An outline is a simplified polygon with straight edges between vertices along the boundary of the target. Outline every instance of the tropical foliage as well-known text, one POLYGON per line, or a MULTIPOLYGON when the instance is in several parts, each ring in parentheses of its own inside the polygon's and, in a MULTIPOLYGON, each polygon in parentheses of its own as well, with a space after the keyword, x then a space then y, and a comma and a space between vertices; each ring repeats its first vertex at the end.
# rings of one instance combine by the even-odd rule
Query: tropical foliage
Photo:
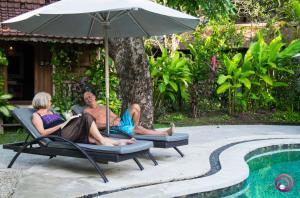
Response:
POLYGON ((209 17, 210 18, 219 18, 227 16, 231 16, 235 14, 235 9, 231 1, 229 0, 208 1, 202 0, 157 0, 155 1, 174 8, 178 10, 185 11, 190 14, 195 15, 204 15, 209 17))
POLYGON ((163 105, 170 106, 167 104, 173 103, 179 106, 181 101, 186 102, 189 97, 188 90, 188 86, 191 82, 191 77, 190 79, 191 74, 188 65, 188 60, 182 52, 175 51, 168 55, 167 49, 161 46, 161 50, 162 54, 158 57, 156 59, 152 56, 149 57, 150 71, 154 84, 154 105, 156 110, 161 109, 163 105))
POLYGON ((227 56, 224 56, 223 61, 226 68, 226 74, 219 75, 218 82, 219 86, 216 93, 221 94, 227 92, 229 105, 229 113, 235 113, 236 100, 240 106, 240 110, 244 111, 247 110, 256 110, 259 108, 270 109, 276 106, 276 98, 274 94, 277 87, 287 87, 288 83, 282 80, 285 75, 294 75, 294 68, 290 65, 286 64, 294 55, 300 51, 300 40, 295 40, 283 49, 285 45, 282 41, 282 37, 279 36, 274 39, 267 45, 261 32, 258 32, 258 41, 251 44, 241 64, 242 55, 240 54, 235 55, 231 61, 227 56))
POLYGON ((228 102, 228 109, 230 114, 231 114, 235 111, 236 103, 236 102, 240 102, 240 105, 245 106, 246 106, 246 102, 243 98, 242 92, 241 90, 242 86, 249 90, 251 89, 251 82, 248 77, 256 72, 249 70, 245 70, 243 71, 241 67, 239 67, 242 58, 242 54, 238 53, 230 60, 227 55, 224 55, 223 59, 226 70, 226 75, 222 74, 219 76, 218 81, 217 81, 220 86, 218 87, 217 92, 219 94, 223 93, 227 90, 228 102))
POLYGON ((242 31, 238 32, 233 22, 231 22, 228 18, 224 18, 220 21, 212 20, 206 25, 199 25, 196 31, 193 35, 193 41, 191 42, 183 37, 179 37, 180 39, 190 51, 190 64, 189 64, 192 75, 192 84, 189 89, 191 97, 190 101, 192 112, 192 117, 198 117, 200 114, 200 109, 202 110, 212 109, 218 98, 215 93, 216 85, 215 80, 218 70, 222 63, 220 60, 223 54, 227 53, 231 54, 242 45, 242 31))

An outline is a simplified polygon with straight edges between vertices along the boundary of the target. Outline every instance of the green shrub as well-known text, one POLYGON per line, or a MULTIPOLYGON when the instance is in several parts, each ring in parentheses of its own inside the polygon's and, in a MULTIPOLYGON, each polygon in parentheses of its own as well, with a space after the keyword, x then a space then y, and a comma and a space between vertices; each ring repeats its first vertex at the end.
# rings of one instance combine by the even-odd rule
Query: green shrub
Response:
POLYGON ((299 124, 300 120, 300 112, 276 112, 272 114, 272 120, 277 121, 283 121, 294 122, 298 122, 299 124))
POLYGON ((191 82, 191 74, 188 65, 189 64, 188 60, 182 52, 175 51, 170 54, 167 51, 167 49, 161 46, 162 55, 155 59, 153 56, 149 56, 150 72, 153 81, 154 87, 154 107, 156 113, 161 113, 162 106, 170 106, 170 104, 176 106, 180 106, 182 102, 186 102, 189 98, 188 87, 191 82))

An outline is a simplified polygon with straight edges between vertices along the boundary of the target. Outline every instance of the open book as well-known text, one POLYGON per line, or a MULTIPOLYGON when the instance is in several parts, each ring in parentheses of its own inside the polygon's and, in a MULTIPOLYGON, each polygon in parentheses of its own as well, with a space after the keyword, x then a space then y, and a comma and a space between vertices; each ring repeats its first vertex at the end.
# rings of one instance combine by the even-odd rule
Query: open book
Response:
POLYGON ((68 119, 61 125, 61 129, 63 129, 69 122, 70 124, 70 121, 81 116, 81 114, 76 114, 78 115, 74 115, 70 117, 68 117, 68 119))

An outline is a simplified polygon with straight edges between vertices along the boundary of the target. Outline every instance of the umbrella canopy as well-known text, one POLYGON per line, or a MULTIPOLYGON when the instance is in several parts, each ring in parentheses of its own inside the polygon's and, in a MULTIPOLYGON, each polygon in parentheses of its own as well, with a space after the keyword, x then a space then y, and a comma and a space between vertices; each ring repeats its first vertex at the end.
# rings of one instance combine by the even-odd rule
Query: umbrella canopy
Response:
POLYGON ((73 37, 104 37, 106 32, 110 38, 115 37, 137 37, 169 34, 190 31, 194 30, 199 21, 197 18, 164 6, 155 3, 147 0, 62 0, 57 2, 32 11, 18 16, 3 22, 11 28, 24 32, 35 34, 40 34, 73 37), (106 27, 109 27, 106 31, 106 27))
POLYGON ((28 33, 69 37, 104 37, 105 51, 106 55, 105 64, 106 100, 106 125, 108 133, 109 131, 109 80, 108 57, 108 38, 121 37, 137 37, 161 35, 191 31, 194 31, 200 19, 164 6, 160 5, 148 0, 62 0, 54 3, 7 20, 2 23, 13 29, 28 33))

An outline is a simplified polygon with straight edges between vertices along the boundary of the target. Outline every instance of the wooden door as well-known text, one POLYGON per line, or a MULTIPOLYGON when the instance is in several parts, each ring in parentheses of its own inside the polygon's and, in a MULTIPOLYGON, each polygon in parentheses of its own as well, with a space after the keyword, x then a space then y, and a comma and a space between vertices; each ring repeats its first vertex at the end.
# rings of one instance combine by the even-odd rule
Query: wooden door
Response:
POLYGON ((49 92, 52 96, 53 90, 52 72, 51 57, 49 47, 49 46, 42 45, 38 45, 36 46, 35 47, 35 60, 34 83, 34 87, 35 93, 42 91, 49 92))

